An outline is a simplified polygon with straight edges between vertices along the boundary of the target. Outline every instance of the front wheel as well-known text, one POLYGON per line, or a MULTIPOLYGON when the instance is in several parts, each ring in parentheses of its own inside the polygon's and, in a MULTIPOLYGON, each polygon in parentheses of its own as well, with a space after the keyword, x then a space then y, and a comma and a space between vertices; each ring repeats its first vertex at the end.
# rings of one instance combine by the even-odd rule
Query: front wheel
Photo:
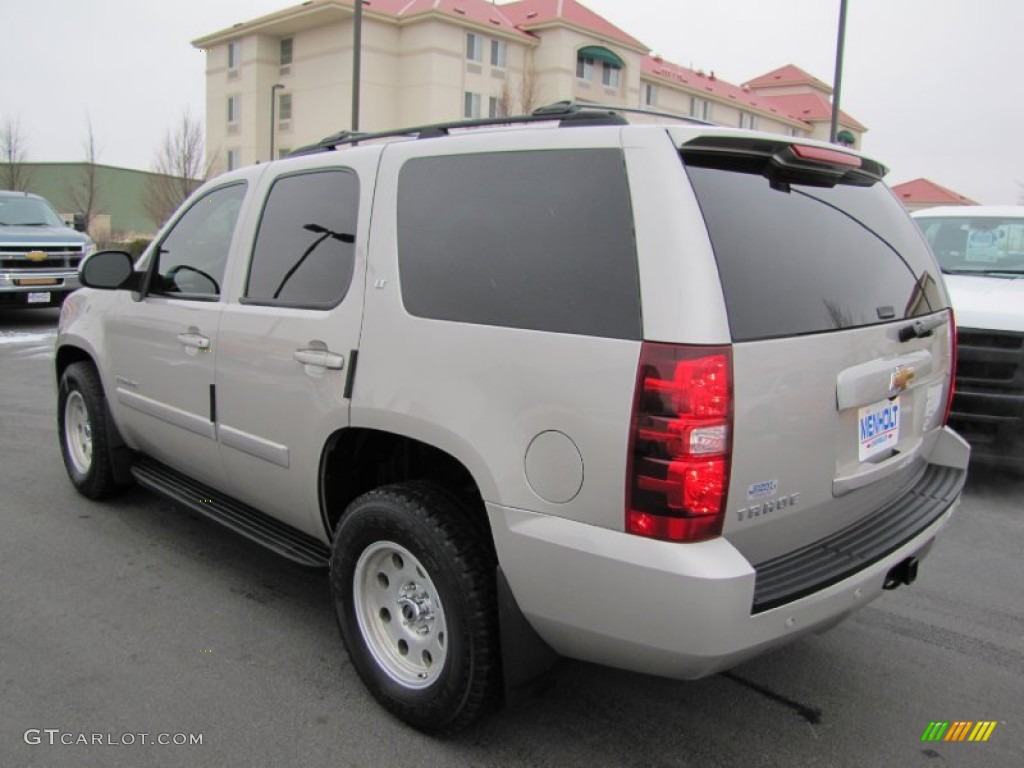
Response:
POLYGON ((483 541, 468 511, 454 496, 425 484, 411 483, 390 486, 362 495, 349 506, 336 533, 331 562, 331 586, 341 632, 355 669, 376 699, 388 710, 417 729, 430 733, 451 733, 469 725, 492 706, 500 687, 494 559, 487 542, 483 541))
POLYGON ((78 362, 68 366, 61 377, 58 394, 58 426, 62 455, 68 476, 77 490, 87 498, 98 499, 109 495, 118 489, 111 457, 111 443, 107 428, 104 394, 99 377, 94 367, 89 362, 78 362))

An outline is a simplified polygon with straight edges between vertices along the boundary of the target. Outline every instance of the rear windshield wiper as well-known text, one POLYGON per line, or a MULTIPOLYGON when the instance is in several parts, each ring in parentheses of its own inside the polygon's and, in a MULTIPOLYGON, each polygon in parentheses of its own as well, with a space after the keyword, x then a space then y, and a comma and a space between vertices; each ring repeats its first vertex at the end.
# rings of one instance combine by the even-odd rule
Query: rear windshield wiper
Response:
POLYGON ((916 321, 900 329, 898 337, 900 342, 905 342, 915 338, 922 338, 930 336, 933 330, 947 322, 947 315, 943 314, 916 321))

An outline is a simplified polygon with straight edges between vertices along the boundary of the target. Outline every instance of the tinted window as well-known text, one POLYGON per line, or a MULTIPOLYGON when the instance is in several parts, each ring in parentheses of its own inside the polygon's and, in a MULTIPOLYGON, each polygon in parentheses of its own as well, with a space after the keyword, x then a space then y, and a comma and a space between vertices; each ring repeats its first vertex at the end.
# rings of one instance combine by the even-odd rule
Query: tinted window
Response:
POLYGON ((943 270, 949 273, 1024 273, 1024 217, 991 217, 952 216, 948 217, 923 217, 915 220, 925 233, 929 243, 943 270))
POLYGON ((235 184, 211 191, 191 205, 173 226, 156 251, 156 261, 150 287, 150 293, 181 295, 202 298, 217 297, 220 293, 225 266, 238 215, 246 190, 246 184, 235 184))
POLYGON ((357 175, 352 171, 334 170, 286 176, 274 182, 265 204, 256 238, 246 293, 247 302, 282 303, 298 306, 332 306, 341 301, 348 289, 353 271, 355 234, 358 215, 359 184, 357 175))
POLYGON ((493 325, 618 338, 640 338, 639 292, 629 195, 621 151, 600 149, 490 153, 409 160, 400 173, 398 197, 398 239, 402 294, 407 311, 418 316, 493 325))
POLYGON ((710 167, 691 166, 687 167, 705 219, 719 267, 733 338, 739 341, 843 329, 932 313, 944 306, 936 267, 918 231, 901 205, 883 185, 819 187, 794 184, 772 184, 760 174, 710 167))

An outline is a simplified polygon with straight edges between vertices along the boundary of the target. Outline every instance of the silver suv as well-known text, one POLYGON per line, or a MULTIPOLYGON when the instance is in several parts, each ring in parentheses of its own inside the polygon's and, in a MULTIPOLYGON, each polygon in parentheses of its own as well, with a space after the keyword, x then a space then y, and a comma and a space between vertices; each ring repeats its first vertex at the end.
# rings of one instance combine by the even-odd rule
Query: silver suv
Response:
POLYGON ((71 482, 88 498, 100 498, 133 479, 301 563, 328 568, 343 641, 362 680, 387 709, 424 732, 450 732, 468 724, 509 693, 524 691, 555 654, 678 679, 706 676, 839 620, 888 589, 914 580, 918 565, 959 501, 970 449, 946 426, 954 357, 951 315, 940 272, 917 228, 881 180, 886 169, 870 159, 813 142, 702 125, 628 125, 619 115, 569 107, 515 120, 518 130, 435 126, 383 136, 333 136, 289 159, 227 173, 197 190, 135 265, 125 253, 98 252, 80 270, 85 288, 64 304, 56 352, 61 447, 71 482))

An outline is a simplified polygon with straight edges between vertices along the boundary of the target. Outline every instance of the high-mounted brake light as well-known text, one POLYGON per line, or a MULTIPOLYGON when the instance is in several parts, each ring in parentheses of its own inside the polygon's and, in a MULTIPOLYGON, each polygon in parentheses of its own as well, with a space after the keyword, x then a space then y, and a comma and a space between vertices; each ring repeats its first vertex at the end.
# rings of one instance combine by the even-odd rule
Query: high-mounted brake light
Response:
POLYGON ((634 534, 675 541, 699 541, 719 535, 723 525, 730 464, 732 420, 731 355, 730 347, 689 347, 644 342, 641 350, 630 433, 629 466, 627 472, 626 530, 634 534))
POLYGON ((859 168, 863 165, 860 157, 843 152, 815 146, 792 144, 791 149, 793 154, 802 159, 821 162, 836 165, 840 165, 859 168))

